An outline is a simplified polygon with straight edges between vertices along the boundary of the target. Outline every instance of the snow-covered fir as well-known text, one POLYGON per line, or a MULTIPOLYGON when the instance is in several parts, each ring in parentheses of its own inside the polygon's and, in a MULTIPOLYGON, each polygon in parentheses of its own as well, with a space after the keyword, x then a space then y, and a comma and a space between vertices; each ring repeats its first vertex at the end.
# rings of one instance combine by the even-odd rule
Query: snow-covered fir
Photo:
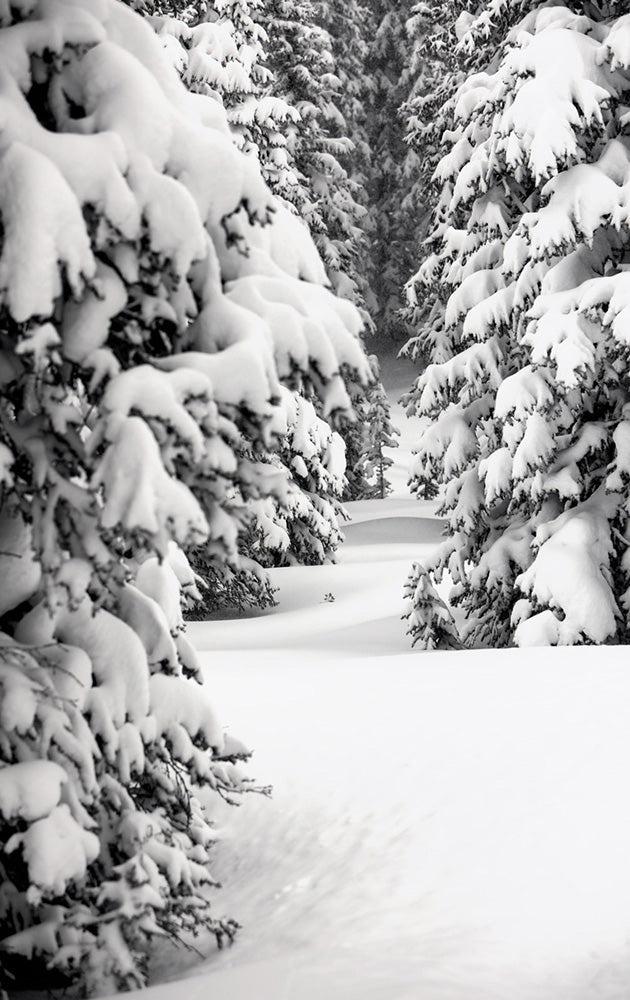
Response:
POLYGON ((626 641, 630 565, 628 561, 628 350, 625 336, 628 154, 626 101, 630 87, 630 27, 623 4, 584 5, 583 12, 555 4, 514 5, 500 18, 501 3, 489 2, 458 18, 451 30, 459 37, 457 51, 469 74, 443 106, 444 154, 436 170, 443 189, 435 212, 430 251, 409 290, 426 322, 415 345, 432 360, 410 396, 414 412, 428 419, 412 474, 419 494, 443 484, 443 512, 449 517, 449 537, 429 569, 439 579, 446 570, 455 584, 453 599, 465 611, 464 638, 469 644, 543 644, 626 641))
POLYGON ((239 540, 245 530, 256 531, 255 548, 319 562, 339 538, 334 498, 343 489, 344 443, 325 419, 352 409, 346 383, 368 383, 373 373, 360 343, 360 314, 325 288, 325 271, 304 225, 274 200, 257 167, 234 143, 224 109, 213 97, 186 90, 150 23, 115 0, 68 4, 55 0, 6 9, 0 31, 3 119, 0 167, 2 358, 2 722, 0 800, 3 828, 3 985, 26 968, 51 968, 96 993, 143 983, 148 947, 157 938, 209 926, 220 939, 234 935, 235 922, 213 915, 210 858, 213 836, 204 803, 237 796, 249 784, 237 765, 249 752, 235 736, 225 736, 205 692, 196 655, 184 632, 182 609, 200 594, 184 550, 203 543, 216 576, 243 569, 239 540))

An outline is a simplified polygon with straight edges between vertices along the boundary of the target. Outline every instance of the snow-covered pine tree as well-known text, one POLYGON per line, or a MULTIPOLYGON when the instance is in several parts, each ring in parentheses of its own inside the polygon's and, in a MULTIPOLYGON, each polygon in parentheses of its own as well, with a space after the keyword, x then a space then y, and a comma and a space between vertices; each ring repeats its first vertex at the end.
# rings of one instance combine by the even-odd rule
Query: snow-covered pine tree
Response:
POLYGON ((281 195, 298 183, 295 166, 287 150, 287 123, 298 121, 299 113, 278 94, 267 60, 267 36, 263 26, 264 0, 215 0, 201 8, 183 11, 178 18, 164 11, 161 17, 153 17, 152 22, 162 39, 171 59, 192 92, 215 95, 224 105, 234 138, 243 151, 258 158, 263 177, 274 193, 281 195))
POLYGON ((406 610, 402 618, 408 621, 407 635, 411 635, 413 647, 417 644, 424 650, 455 650, 463 648, 452 613, 436 590, 426 569, 420 563, 414 563, 404 591, 406 610))
POLYGON ((422 332, 433 360, 414 388, 414 409, 431 421, 422 439, 414 473, 416 488, 440 481, 451 532, 431 570, 438 578, 447 568, 455 582, 455 598, 468 614, 467 642, 497 645, 628 641, 630 566, 630 449, 627 322, 630 231, 626 195, 630 166, 627 107, 630 90, 630 23, 624 2, 510 4, 489 0, 458 19, 459 52, 473 70, 444 112, 446 154, 437 168, 442 187, 432 250, 416 275, 420 295, 445 298, 444 327, 435 339, 429 323, 422 332))
MULTIPOLYGON (((377 330, 372 315, 379 307, 372 288, 369 260, 374 233, 369 234, 368 190, 376 165, 373 161, 368 130, 368 111, 372 98, 373 82, 366 69, 375 23, 371 9, 357 0, 340 5, 323 0, 314 0, 313 9, 314 20, 327 32, 332 60, 331 86, 324 112, 319 114, 329 135, 342 141, 334 155, 346 174, 339 176, 339 190, 331 192, 330 199, 344 210, 331 220, 329 209, 326 214, 327 238, 337 233, 338 262, 330 275, 337 291, 355 303, 361 310, 366 322, 366 339, 377 330)), ((352 422, 343 421, 339 429, 345 441, 347 454, 347 484, 343 496, 344 500, 366 499, 376 496, 385 496, 389 489, 385 472, 392 462, 383 454, 383 448, 395 445, 396 430, 391 423, 390 407, 378 374, 378 363, 372 357, 374 376, 367 391, 358 383, 351 392, 356 419, 352 422)), ((326 260, 331 255, 324 245, 320 247, 326 260)))
POLYGON ((363 499, 385 498, 392 490, 386 472, 393 464, 393 459, 384 450, 398 447, 399 430, 392 425, 390 405, 381 382, 378 357, 372 354, 369 359, 372 368, 373 378, 366 392, 362 392, 359 398, 352 402, 356 419, 343 432, 346 443, 346 472, 347 484, 343 499, 349 501, 363 499))
MULTIPOLYGON (((218 95, 227 110, 228 120, 241 148, 258 158, 264 177, 276 196, 309 221, 336 292, 359 306, 368 330, 371 322, 365 302, 368 286, 361 274, 360 259, 366 243, 361 224, 363 214, 363 175, 349 176, 354 161, 355 139, 360 143, 362 161, 367 155, 358 90, 350 82, 364 56, 355 24, 360 24, 362 11, 355 5, 344 17, 322 5, 307 4, 295 11, 287 2, 274 16, 263 0, 216 0, 201 18, 188 22, 171 17, 152 18, 176 67, 193 91, 218 95), (335 41, 320 27, 328 17, 336 28, 340 23, 349 37, 335 41), (344 54, 341 77, 337 75, 336 50, 344 54), (274 64, 274 73, 266 62, 268 48, 274 64)), ((325 502, 322 518, 311 509, 311 526, 303 521, 313 495, 312 483, 296 472, 304 457, 301 452, 293 456, 285 449, 286 463, 304 497, 295 492, 293 510, 302 510, 299 526, 287 536, 300 543, 295 552, 290 544, 269 558, 263 540, 280 536, 250 525, 242 535, 242 553, 248 558, 256 552, 263 565, 296 557, 301 552, 308 563, 331 557, 340 538, 333 499, 340 496, 338 478, 321 470, 316 474, 318 506, 325 502), (312 532, 314 521, 321 530, 312 532)), ((205 607, 212 608, 215 599, 236 604, 267 602, 270 597, 253 564, 233 575, 221 567, 220 578, 199 549, 194 562, 203 577, 215 579, 217 585, 206 591, 205 607)), ((352 487, 345 486, 344 500, 370 493, 370 469, 361 460, 363 429, 356 420, 343 417, 334 421, 352 461, 352 487)), ((346 372, 353 404, 363 419, 371 414, 364 381, 346 372)), ((387 406, 382 387, 370 385, 370 400, 379 389, 379 411, 371 426, 383 426, 383 443, 395 433, 384 412, 387 406)), ((292 376, 286 385, 309 398, 310 388, 298 386, 292 376)), ((313 418, 323 415, 315 392, 313 418)), ((264 504, 266 525, 271 511, 269 502, 264 504)), ((274 519, 286 528, 282 514, 274 519)), ((314 424, 311 436, 318 438, 319 432, 314 424)))
MULTIPOLYGON (((392 488, 387 477, 387 471, 393 464, 393 460, 390 456, 385 454, 385 449, 392 449, 398 447, 399 430, 392 425, 390 408, 388 400, 380 380, 377 378, 369 395, 369 410, 367 416, 368 431, 367 440, 366 459, 370 469, 374 483, 373 496, 380 499, 384 498, 390 493, 392 488)), ((371 357, 378 372, 378 362, 375 355, 371 357)))
MULTIPOLYGON (((339 105, 349 99, 342 85, 350 83, 349 73, 337 77, 333 38, 321 26, 322 14, 310 0, 281 0, 275 8, 270 0, 213 0, 203 15, 190 21, 165 18, 156 24, 187 85, 196 92, 213 93, 221 99, 240 147, 259 158, 262 172, 273 193, 293 207, 313 233, 335 291, 362 306, 365 284, 355 264, 363 239, 361 220, 365 212, 360 181, 349 176, 354 146, 347 134, 349 125, 339 105)), ((359 104, 355 101, 351 109, 359 114, 359 104)))
POLYGON ((412 5, 407 0, 393 5, 387 0, 371 0, 373 31, 371 35, 366 67, 371 86, 367 123, 368 142, 371 149, 372 166, 369 185, 369 215, 366 226, 371 242, 369 261, 371 291, 374 298, 373 319, 378 333, 386 339, 404 343, 413 332, 401 311, 405 304, 403 288, 417 261, 420 243, 417 220, 422 211, 423 193, 415 182, 420 172, 416 152, 405 142, 405 124, 402 110, 404 103, 412 97, 414 80, 412 62, 413 49, 408 39, 407 26, 412 5))
MULTIPOLYGON (((328 237, 334 242, 335 254, 322 246, 324 259, 333 259, 331 278, 335 289, 363 309, 367 330, 374 330, 371 314, 374 304, 364 262, 369 251, 366 229, 369 174, 371 170, 371 152, 367 136, 366 111, 369 102, 370 84, 364 72, 368 49, 366 34, 370 21, 369 9, 356 0, 341 5, 323 0, 313 2, 313 15, 318 25, 324 29, 332 58, 326 86, 319 100, 319 117, 330 139, 337 141, 330 151, 343 170, 342 174, 331 166, 330 191, 323 209, 328 237)), ((311 189, 316 193, 320 185, 311 183, 311 189)))
MULTIPOLYGON (((247 514, 239 537, 240 565, 235 571, 230 565, 214 566, 203 547, 194 553, 194 566, 211 586, 204 588, 203 611, 226 603, 236 606, 270 603, 272 595, 260 567, 303 558, 310 563, 332 558, 341 537, 337 521, 338 501, 345 481, 337 443, 329 447, 330 430, 319 426, 322 416, 343 434, 351 412, 344 401, 329 410, 321 392, 326 379, 325 367, 315 380, 293 363, 288 368, 281 362, 281 384, 290 391, 288 407, 301 427, 297 435, 289 428, 281 451, 290 480, 290 506, 271 511, 277 500, 267 497, 262 503, 249 498, 247 514), (296 472, 306 460, 313 469, 313 482, 296 472), (291 453, 292 442, 300 441, 299 449, 291 453), (305 428, 306 414, 310 422, 305 428)), ((287 141, 288 124, 299 121, 299 112, 280 95, 280 87, 265 62, 264 4, 256 0, 218 0, 199 18, 184 20, 165 17, 151 19, 186 84, 196 93, 212 93, 225 105, 231 130, 241 148, 258 159, 264 178, 281 201, 275 211, 283 213, 302 183, 287 141)), ((344 375, 353 398, 363 399, 367 365, 364 357, 360 364, 344 368, 344 375)), ((243 250, 238 220, 230 220, 228 238, 243 250)), ((274 307, 273 323, 284 322, 281 303, 274 307)), ((268 459, 257 450, 258 460, 268 465, 268 459)), ((272 462, 277 469, 278 452, 272 462)), ((300 226, 296 217, 291 224, 300 226)))
POLYGON ((342 371, 370 374, 358 337, 360 316, 323 287, 324 269, 304 228, 274 207, 255 162, 234 147, 223 109, 213 98, 187 93, 147 21, 116 1, 29 0, 0 10, 0 80, 3 120, 0 148, 0 314, 0 471, 0 939, 2 987, 25 971, 80 981, 84 992, 105 992, 142 983, 151 939, 209 928, 220 939, 233 936, 235 924, 210 910, 213 879, 209 866, 213 833, 201 799, 234 799, 248 784, 238 769, 248 750, 217 723, 182 623, 182 603, 194 595, 196 582, 183 550, 207 539, 216 565, 238 560, 238 538, 247 504, 273 497, 278 509, 294 513, 293 481, 278 456, 289 434, 299 447, 318 429, 312 462, 333 463, 338 438, 303 413, 279 377, 290 372, 315 386, 323 415, 350 408, 342 371), (239 245, 228 238, 236 225, 239 245))
MULTIPOLYGON (((413 92, 402 107, 406 130, 406 141, 416 154, 414 184, 415 223, 418 247, 429 238, 437 205, 440 199, 441 187, 435 171, 443 152, 442 139, 449 101, 453 100, 462 76, 456 49, 458 29, 462 27, 455 14, 465 6, 464 0, 435 0, 431 3, 417 3, 407 24, 409 38, 411 75, 414 81, 413 92)), ((427 347, 438 342, 442 328, 445 303, 437 288, 429 298, 422 294, 417 297, 415 284, 412 280, 406 287, 407 299, 404 316, 411 336, 402 349, 402 353, 421 363, 427 360, 427 347), (425 328, 431 328, 432 338, 427 340, 425 328), (410 332, 418 329, 424 331, 420 337, 410 332)))
POLYGON ((310 0, 266 0, 265 21, 268 37, 268 59, 274 74, 276 90, 298 111, 298 120, 288 124, 287 135, 288 148, 298 176, 298 183, 282 193, 309 227, 324 262, 333 288, 345 297, 352 298, 357 294, 347 273, 355 242, 361 233, 356 221, 364 212, 353 196, 355 187, 339 158, 352 149, 348 136, 338 134, 339 111, 335 102, 339 82, 335 75, 335 66, 330 35, 317 23, 314 3, 310 0))

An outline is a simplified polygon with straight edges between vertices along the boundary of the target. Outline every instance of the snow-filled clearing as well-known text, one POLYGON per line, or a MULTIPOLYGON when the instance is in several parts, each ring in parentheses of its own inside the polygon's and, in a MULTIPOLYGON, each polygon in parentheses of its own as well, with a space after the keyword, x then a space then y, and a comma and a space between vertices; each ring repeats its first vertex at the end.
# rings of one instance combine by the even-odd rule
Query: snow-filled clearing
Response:
MULTIPOLYGON (((412 501, 399 489, 389 499, 351 505, 346 545, 337 566, 276 570, 279 607, 253 618, 192 624, 189 635, 202 652, 212 698, 223 721, 256 750, 249 772, 275 788, 272 799, 249 795, 241 808, 220 812, 214 873, 226 887, 216 895, 216 910, 237 917, 244 926, 234 946, 222 952, 202 943, 205 961, 163 953, 154 970, 154 979, 173 979, 151 989, 153 1000, 178 1000, 183 988, 190 1000, 220 997, 238 1000, 616 1000, 630 997, 630 725, 630 668, 624 647, 426 654, 411 651, 399 618, 406 570, 435 544, 441 531, 428 505, 412 501)), ((402 466, 412 435, 405 425, 400 460, 402 466)))

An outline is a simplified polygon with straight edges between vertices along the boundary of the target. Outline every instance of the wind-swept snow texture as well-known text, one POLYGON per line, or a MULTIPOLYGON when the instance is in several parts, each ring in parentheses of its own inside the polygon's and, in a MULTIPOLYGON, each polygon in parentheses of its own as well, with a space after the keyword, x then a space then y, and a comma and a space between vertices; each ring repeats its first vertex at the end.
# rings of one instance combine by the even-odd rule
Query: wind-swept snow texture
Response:
POLYGON ((220 835, 215 870, 225 882, 220 903, 245 925, 234 947, 221 953, 202 945, 208 960, 181 973, 182 955, 163 955, 153 977, 179 979, 153 988, 142 1000, 189 1000, 275 998, 286 1000, 622 1000, 630 981, 630 867, 627 844, 630 798, 626 775, 630 746, 627 710, 630 683, 625 649, 413 653, 397 618, 402 606, 402 569, 431 550, 441 530, 429 508, 398 493, 390 499, 350 505, 352 517, 339 566, 274 570, 280 607, 255 619, 197 624, 192 628, 221 717, 252 739, 258 776, 275 784, 272 801, 248 797, 240 809, 218 817, 220 835))

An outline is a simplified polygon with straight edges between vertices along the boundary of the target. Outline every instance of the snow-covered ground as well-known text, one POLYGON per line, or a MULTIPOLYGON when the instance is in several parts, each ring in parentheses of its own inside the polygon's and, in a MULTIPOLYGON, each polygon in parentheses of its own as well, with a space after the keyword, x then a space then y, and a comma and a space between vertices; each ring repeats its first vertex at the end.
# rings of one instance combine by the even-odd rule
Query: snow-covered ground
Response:
MULTIPOLYGON (((203 962, 162 953, 154 977, 182 979, 151 988, 154 1000, 223 998, 239 1000, 617 1000, 630 997, 630 668, 625 648, 497 651, 443 654, 412 653, 400 619, 402 587, 409 564, 436 544, 441 530, 429 506, 404 497, 404 470, 414 429, 402 420, 403 433, 393 498, 350 505, 352 520, 338 566, 277 570, 279 607, 249 619, 195 624, 190 637, 201 648, 214 701, 222 719, 256 750, 249 772, 275 788, 272 800, 250 795, 241 808, 219 814, 215 875, 225 883, 215 905, 244 924, 235 946, 220 953, 202 943, 203 962)), ((392 391, 402 372, 399 364, 384 373, 392 391)))

